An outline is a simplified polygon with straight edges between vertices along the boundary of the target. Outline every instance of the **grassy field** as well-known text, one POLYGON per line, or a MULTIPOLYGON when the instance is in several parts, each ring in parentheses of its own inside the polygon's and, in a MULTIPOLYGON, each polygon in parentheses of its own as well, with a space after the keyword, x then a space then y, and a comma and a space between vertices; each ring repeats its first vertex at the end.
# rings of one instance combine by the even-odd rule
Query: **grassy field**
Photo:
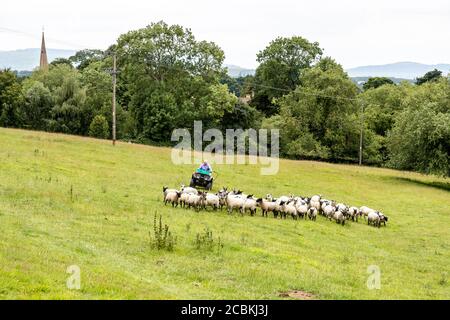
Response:
POLYGON ((383 211, 390 219, 387 228, 368 227, 363 221, 340 226, 319 216, 316 222, 272 219, 255 216, 228 215, 224 212, 199 212, 166 206, 162 202, 162 186, 178 187, 182 182, 187 184, 194 166, 174 166, 170 159, 170 149, 120 143, 114 148, 107 141, 45 133, 6 129, 0 129, 0 295, 2 299, 115 299, 119 298, 154 299, 286 299, 279 294, 292 290, 300 290, 313 294, 316 299, 450 299, 450 180, 392 170, 304 161, 281 161, 279 174, 272 176, 259 176, 259 167, 247 165, 214 166, 219 173, 216 189, 223 185, 240 188, 256 195, 293 193, 304 195, 318 194, 357 206, 366 205, 383 211), (149 232, 153 229, 154 212, 160 213, 177 240, 173 252, 152 249, 149 232), (216 242, 219 238, 224 247, 216 246, 211 250, 195 248, 195 239, 208 226, 216 242), (381 271, 381 290, 369 290, 366 285, 368 265, 378 265, 381 271), (69 275, 65 270, 71 265, 78 265, 81 271, 81 290, 69 290, 65 284, 69 275))

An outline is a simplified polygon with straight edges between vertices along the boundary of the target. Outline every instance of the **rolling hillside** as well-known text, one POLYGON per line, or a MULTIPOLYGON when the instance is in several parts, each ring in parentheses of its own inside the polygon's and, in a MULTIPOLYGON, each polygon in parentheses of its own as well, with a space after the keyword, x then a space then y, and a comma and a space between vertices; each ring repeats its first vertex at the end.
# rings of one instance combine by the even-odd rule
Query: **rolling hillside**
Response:
POLYGON ((413 62, 398 62, 396 63, 381 65, 359 66, 360 67, 351 68, 346 70, 350 77, 354 78, 359 77, 385 77, 407 79, 411 80, 424 75, 427 72, 436 69, 441 70, 445 76, 450 73, 450 64, 424 64, 413 62))
POLYGON ((286 299, 282 293, 300 289, 318 299, 450 299, 449 267, 450 241, 450 180, 391 170, 305 161, 281 161, 279 174, 272 176, 259 176, 259 167, 250 165, 214 166, 218 173, 216 189, 224 185, 262 196, 270 192, 275 195, 291 193, 309 195, 320 193, 325 197, 360 206, 364 204, 381 210, 390 217, 387 227, 374 228, 362 221, 342 226, 318 216, 317 222, 302 220, 262 218, 259 209, 256 216, 190 210, 165 206, 162 201, 162 186, 178 187, 182 183, 187 183, 195 165, 174 166, 170 160, 170 149, 122 143, 113 148, 108 141, 56 134, 0 128, 0 298, 125 299, 220 299, 225 298, 286 299), (151 246, 150 239, 155 213, 159 213, 177 240, 173 251, 158 251, 151 246), (79 266, 81 273, 81 290, 69 290, 66 285, 68 277, 67 268, 73 265, 79 266), (367 289, 368 269, 372 265, 379 266, 381 273, 381 289, 367 289), (196 237, 205 233, 205 228, 211 231, 214 243, 211 249, 197 248, 196 237))

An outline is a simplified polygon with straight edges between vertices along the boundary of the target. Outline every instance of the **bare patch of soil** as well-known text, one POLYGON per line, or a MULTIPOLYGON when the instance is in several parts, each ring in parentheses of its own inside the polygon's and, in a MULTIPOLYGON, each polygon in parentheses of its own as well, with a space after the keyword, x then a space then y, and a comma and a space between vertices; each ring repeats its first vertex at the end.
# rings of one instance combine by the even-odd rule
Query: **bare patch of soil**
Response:
POLYGON ((292 290, 290 291, 284 292, 279 295, 282 297, 289 297, 302 300, 314 300, 318 298, 314 295, 310 293, 304 291, 298 290, 292 290))

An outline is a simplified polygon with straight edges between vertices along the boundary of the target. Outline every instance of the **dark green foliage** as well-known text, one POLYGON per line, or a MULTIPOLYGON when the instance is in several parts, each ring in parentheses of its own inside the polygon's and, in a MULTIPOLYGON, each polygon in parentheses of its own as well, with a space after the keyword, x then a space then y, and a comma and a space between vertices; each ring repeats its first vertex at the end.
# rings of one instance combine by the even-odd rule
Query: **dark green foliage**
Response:
POLYGON ((8 69, 0 70, 0 126, 11 127, 21 126, 23 119, 20 109, 24 102, 24 98, 21 90, 21 86, 16 76, 13 72, 8 69))
POLYGON ((347 76, 340 65, 328 58, 324 58, 313 68, 304 72, 302 78, 302 84, 293 92, 283 97, 279 102, 281 107, 280 114, 283 122, 282 128, 282 151, 287 155, 292 157, 321 158, 329 158, 336 159, 350 157, 355 158, 357 154, 358 129, 359 127, 357 114, 358 106, 356 99, 358 91, 356 86, 347 76))
POLYGON ((51 62, 50 65, 56 66, 57 65, 63 64, 68 66, 73 67, 71 60, 66 58, 57 58, 51 62))
POLYGON ((388 148, 390 156, 388 165, 395 168, 406 170, 413 170, 425 173, 432 173, 450 177, 450 85, 448 79, 442 79, 438 82, 425 84, 421 86, 405 99, 405 109, 395 116, 395 123, 392 130, 388 136, 388 148))
POLYGON ((109 136, 109 128, 108 123, 106 119, 103 115, 99 115, 95 116, 90 125, 89 130, 89 135, 96 138, 107 139, 109 136))
POLYGON ((163 22, 158 22, 139 30, 128 32, 120 37, 116 49, 121 67, 120 81, 125 84, 122 94, 129 97, 129 110, 133 118, 137 137, 157 142, 170 140, 171 131, 175 128, 185 127, 192 128, 194 120, 203 120, 205 127, 216 126, 226 110, 230 110, 237 101, 236 97, 229 92, 226 85, 220 85, 219 79, 224 72, 222 65, 224 57, 223 51, 214 43, 202 41, 196 41, 191 31, 177 25, 170 26, 163 22))
POLYGON ((416 79, 416 84, 419 85, 423 84, 427 82, 430 82, 439 80, 442 76, 442 71, 440 71, 436 69, 433 70, 428 72, 423 76, 416 79))
POLYGON ((364 90, 373 89, 377 88, 383 85, 390 84, 394 84, 394 82, 390 79, 386 77, 371 77, 364 83, 363 88, 364 90))
POLYGON ((268 116, 275 114, 279 111, 272 99, 282 96, 288 92, 294 90, 301 82, 301 75, 302 71, 311 67, 322 55, 322 50, 317 42, 312 43, 301 37, 295 36, 290 38, 286 38, 280 37, 274 40, 263 50, 257 54, 257 60, 260 64, 256 71, 254 84, 255 88, 252 103, 256 108, 268 116))
POLYGON ((100 61, 105 57, 105 53, 103 51, 96 49, 85 49, 79 51, 73 56, 72 56, 67 60, 69 60, 71 64, 75 65, 79 70, 83 70, 93 62, 100 61))
POLYGON ((23 105, 24 116, 25 118, 26 127, 38 130, 46 130, 46 122, 50 120, 51 116, 50 112, 53 106, 53 98, 49 89, 45 87, 43 83, 39 81, 34 81, 31 85, 25 92, 25 97, 26 101, 23 105))

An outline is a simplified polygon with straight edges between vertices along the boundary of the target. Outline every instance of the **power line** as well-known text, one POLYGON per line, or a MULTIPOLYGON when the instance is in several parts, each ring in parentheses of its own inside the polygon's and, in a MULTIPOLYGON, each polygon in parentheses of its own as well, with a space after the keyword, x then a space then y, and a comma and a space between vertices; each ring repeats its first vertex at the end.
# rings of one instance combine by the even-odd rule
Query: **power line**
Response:
MULTIPOLYGON (((39 39, 40 37, 41 36, 31 33, 22 31, 9 28, 3 27, 0 26, 0 32, 18 34, 31 38, 35 39, 39 39)), ((50 37, 46 37, 46 40, 55 43, 57 43, 73 47, 81 48, 82 49, 87 48, 92 49, 95 47, 85 45, 83 44, 79 44, 62 40, 60 40, 50 37)))

